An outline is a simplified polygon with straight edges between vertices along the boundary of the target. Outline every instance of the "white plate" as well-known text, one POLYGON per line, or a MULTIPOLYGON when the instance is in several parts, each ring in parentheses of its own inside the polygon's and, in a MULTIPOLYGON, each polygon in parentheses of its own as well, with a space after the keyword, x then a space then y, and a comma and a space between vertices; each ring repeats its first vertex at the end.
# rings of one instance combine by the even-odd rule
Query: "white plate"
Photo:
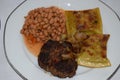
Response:
POLYGON ((111 67, 101 68, 97 68, 93 69, 79 66, 77 70, 76 75, 72 78, 65 78, 65 80, 70 80, 68 79, 75 80, 99 80, 106 80, 115 70, 120 62, 120 45, 119 40, 120 42, 120 37, 118 37, 118 34, 120 34, 120 22, 118 18, 114 12, 109 8, 99 1, 97 0, 56 0, 25 0, 24 2, 20 4, 17 8, 13 10, 9 16, 6 21, 4 32, 4 48, 7 60, 12 67, 23 79, 34 80, 56 80, 60 80, 60 78, 52 76, 50 73, 47 73, 39 67, 37 63, 37 58, 30 53, 29 52, 26 48, 23 42, 22 35, 21 37, 20 31, 24 23, 24 16, 27 15, 28 11, 29 11, 35 8, 42 7, 57 6, 64 9, 69 10, 81 10, 94 8, 98 7, 100 8, 101 16, 102 16, 103 28, 104 33, 109 34, 110 34, 110 38, 108 44, 108 48, 107 55, 110 60, 112 65, 111 67))

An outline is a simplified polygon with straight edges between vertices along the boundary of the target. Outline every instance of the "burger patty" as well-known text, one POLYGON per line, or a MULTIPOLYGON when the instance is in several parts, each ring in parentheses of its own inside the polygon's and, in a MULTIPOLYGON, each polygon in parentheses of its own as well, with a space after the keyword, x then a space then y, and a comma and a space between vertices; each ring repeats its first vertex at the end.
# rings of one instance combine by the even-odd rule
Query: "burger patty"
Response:
POLYGON ((62 78, 69 77, 73 77, 75 75, 77 68, 77 62, 75 60, 75 56, 72 51, 72 49, 71 51, 72 47, 71 43, 70 43, 66 41, 62 42, 50 40, 48 40, 43 46, 41 49, 41 51, 38 57, 38 62, 39 66, 45 70, 50 72, 55 76, 62 78))

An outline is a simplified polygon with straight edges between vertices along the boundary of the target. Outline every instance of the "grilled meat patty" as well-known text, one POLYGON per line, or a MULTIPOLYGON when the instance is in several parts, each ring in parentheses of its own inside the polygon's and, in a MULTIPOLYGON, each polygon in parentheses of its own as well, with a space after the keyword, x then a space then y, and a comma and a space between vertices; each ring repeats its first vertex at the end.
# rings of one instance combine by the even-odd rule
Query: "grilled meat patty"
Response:
POLYGON ((72 51, 71 50, 72 46, 71 43, 67 42, 68 41, 62 42, 50 40, 48 40, 43 46, 41 49, 41 51, 38 57, 38 63, 40 67, 47 71, 51 72, 53 75, 61 78, 70 77, 74 76, 76 72, 77 66, 77 62, 75 61, 75 57, 72 51))

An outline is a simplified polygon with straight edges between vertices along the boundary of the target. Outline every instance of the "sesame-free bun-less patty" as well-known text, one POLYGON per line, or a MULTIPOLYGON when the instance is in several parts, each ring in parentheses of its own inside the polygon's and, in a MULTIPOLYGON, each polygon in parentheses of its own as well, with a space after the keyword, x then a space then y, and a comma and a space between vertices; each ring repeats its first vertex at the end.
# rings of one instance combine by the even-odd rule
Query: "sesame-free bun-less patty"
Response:
POLYGON ((50 72, 55 76, 62 78, 68 77, 72 77, 76 74, 77 66, 77 62, 75 60, 75 56, 71 49, 72 49, 72 44, 66 41, 62 42, 58 41, 48 40, 43 46, 41 49, 41 51, 38 57, 38 62, 39 66, 45 70, 50 72))

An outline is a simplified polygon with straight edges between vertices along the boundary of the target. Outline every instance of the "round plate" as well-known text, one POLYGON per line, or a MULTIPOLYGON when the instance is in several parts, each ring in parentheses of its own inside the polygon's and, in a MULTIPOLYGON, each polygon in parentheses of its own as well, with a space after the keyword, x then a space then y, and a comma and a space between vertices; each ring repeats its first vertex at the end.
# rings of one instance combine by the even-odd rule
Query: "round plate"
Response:
POLYGON ((54 76, 53 76, 48 72, 46 72, 38 66, 37 61, 37 57, 36 57, 33 55, 27 50, 23 41, 22 35, 20 34, 20 30, 21 30, 24 23, 24 18, 30 10, 40 7, 44 7, 55 6, 62 8, 66 10, 81 10, 90 9, 94 8, 99 7, 100 9, 102 20, 103 26, 103 30, 105 34, 110 34, 110 38, 107 47, 107 55, 112 65, 111 67, 101 68, 90 68, 79 66, 78 68, 75 76, 71 78, 63 78, 66 80, 79 80, 77 79, 86 80, 99 80, 97 79, 105 80, 109 78, 110 76, 115 70, 119 64, 120 62, 120 57, 119 59, 120 53, 120 48, 119 50, 120 45, 119 40, 120 42, 120 37, 116 36, 119 34, 120 34, 120 22, 117 16, 116 17, 116 13, 107 6, 102 3, 101 1, 95 0, 54 0, 26 0, 24 1, 14 9, 8 17, 6 21, 4 32, 4 38, 3 36, 4 42, 4 48, 6 57, 8 61, 11 66, 23 79, 30 80, 52 80, 56 80, 62 79, 54 76))

